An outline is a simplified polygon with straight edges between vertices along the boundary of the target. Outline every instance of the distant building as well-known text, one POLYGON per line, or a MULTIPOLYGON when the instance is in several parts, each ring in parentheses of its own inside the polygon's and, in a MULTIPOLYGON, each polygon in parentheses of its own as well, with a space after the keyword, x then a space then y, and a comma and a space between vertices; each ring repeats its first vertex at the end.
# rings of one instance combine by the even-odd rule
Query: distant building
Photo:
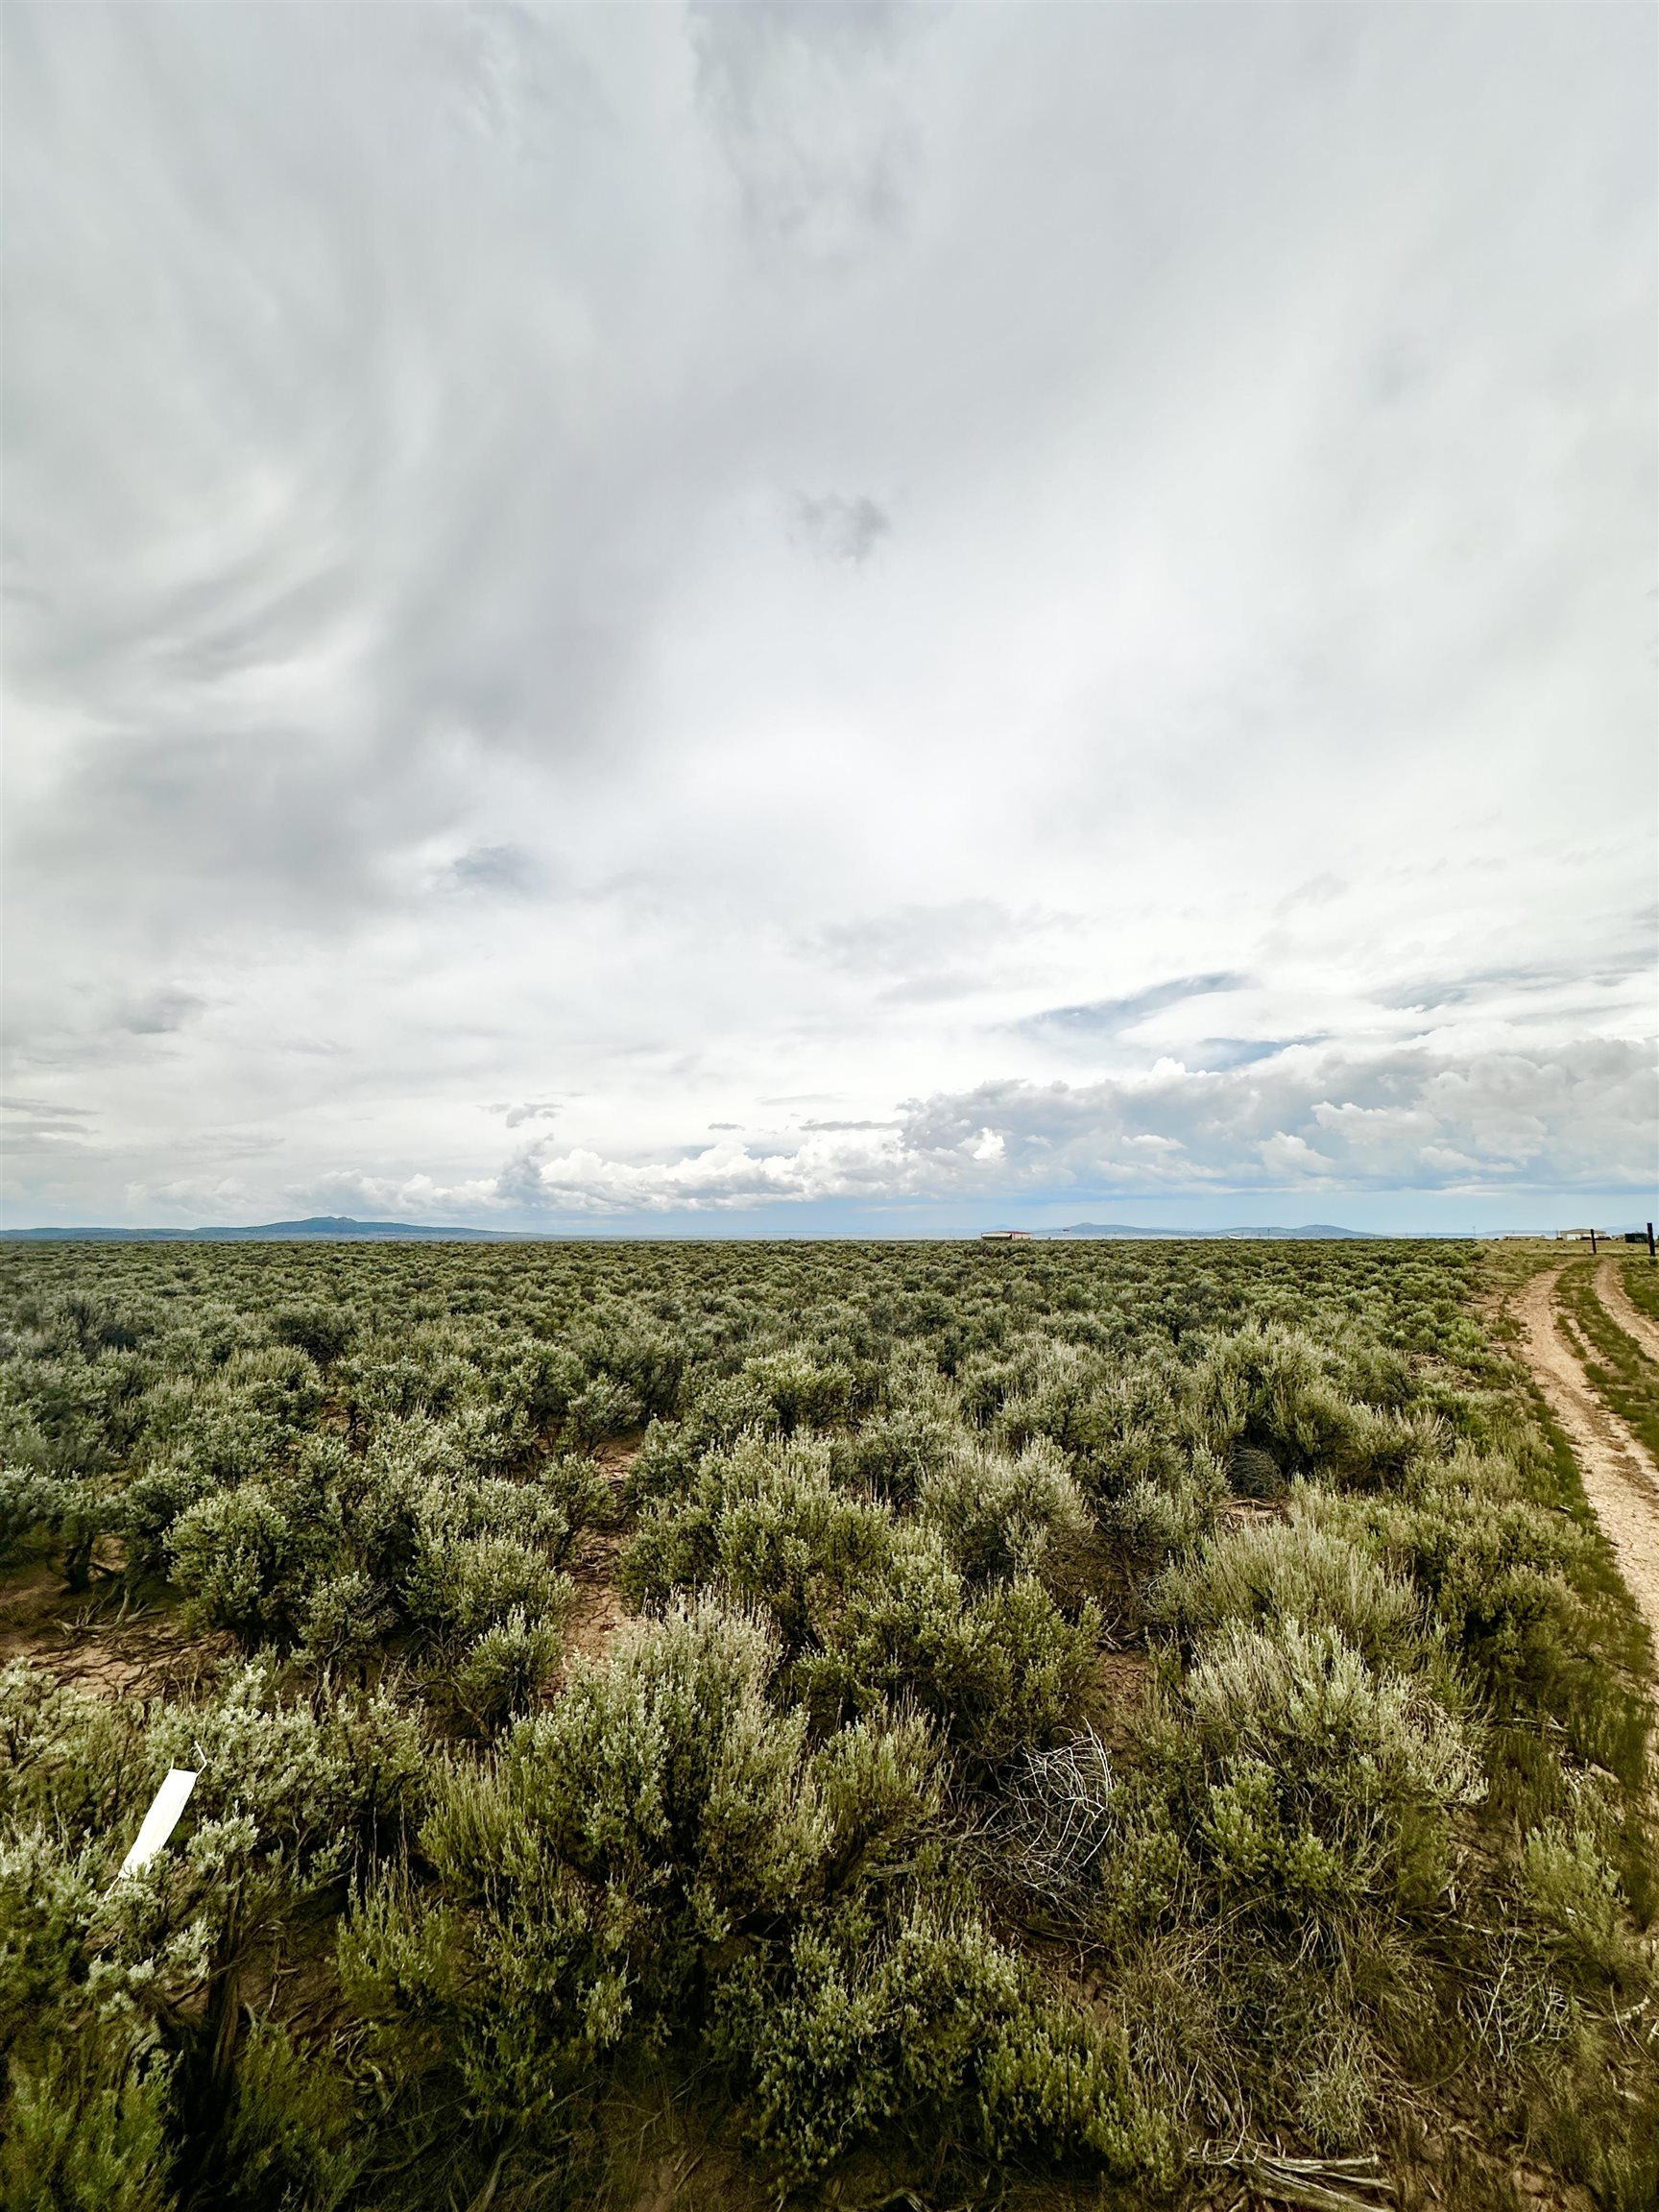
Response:
POLYGON ((1000 1241, 1030 1240, 1031 1232, 1018 1229, 999 1229, 981 1233, 980 1241, 1000 1241))

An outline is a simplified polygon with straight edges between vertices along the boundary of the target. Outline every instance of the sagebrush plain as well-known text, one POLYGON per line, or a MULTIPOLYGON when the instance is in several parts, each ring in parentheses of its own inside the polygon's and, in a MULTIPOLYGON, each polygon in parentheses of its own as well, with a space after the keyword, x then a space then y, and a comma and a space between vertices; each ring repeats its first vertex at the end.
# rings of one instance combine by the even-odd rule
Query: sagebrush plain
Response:
POLYGON ((116 2212, 820 2205, 1443 2205, 1467 2212, 1531 2200, 1644 2212, 1659 2198, 1648 1645, 1560 1441, 1494 1323, 1494 1266, 1471 1246, 1350 1245, 654 1244, 16 1247, 0 1256, 0 2037, 6 2071, 0 2201, 116 2212), (115 1877, 167 1768, 200 1777, 174 1839, 142 1873, 115 1877))

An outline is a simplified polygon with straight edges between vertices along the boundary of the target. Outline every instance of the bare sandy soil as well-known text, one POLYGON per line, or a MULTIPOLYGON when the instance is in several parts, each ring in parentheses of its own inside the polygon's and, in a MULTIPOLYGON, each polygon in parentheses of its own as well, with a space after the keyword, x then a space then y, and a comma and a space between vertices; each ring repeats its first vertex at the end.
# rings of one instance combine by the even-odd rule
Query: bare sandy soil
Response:
POLYGON ((567 1568, 575 1586, 575 1599, 565 1630, 565 1650, 594 1659, 605 1657, 630 1614, 614 1580, 618 1556, 627 1537, 622 1532, 588 1530, 583 1533, 567 1568))
POLYGON ((1587 1496, 1615 1552, 1624 1580, 1654 1635, 1659 1641, 1659 1470, 1635 1437, 1599 1397, 1559 1326, 1554 1297, 1559 1271, 1546 1271, 1532 1278, 1515 1299, 1512 1310, 1524 1332, 1523 1354, 1551 1408, 1570 1441, 1587 1496))
POLYGON ((1610 1315, 1651 1359, 1659 1363, 1659 1325, 1633 1303, 1625 1286, 1624 1267, 1628 1263, 1615 1258, 1601 1260, 1594 1275, 1595 1287, 1601 1303, 1610 1315))
POLYGON ((40 1564, 14 1576, 0 1594, 0 1668, 20 1659, 41 1667, 60 1683, 113 1700, 189 1692, 233 1648, 232 1638, 220 1634, 204 1635, 186 1628, 177 1611, 147 1607, 132 1613, 112 1614, 86 1595, 68 1593, 56 1570, 40 1564))
POLYGON ((613 1492, 615 1526, 583 1529, 566 1568, 575 1585, 575 1600, 565 1627, 565 1651, 593 1659, 605 1657, 630 1615, 615 1579, 618 1557, 629 1537, 623 1502, 626 1475, 640 1448, 636 1440, 604 1446, 596 1455, 613 1492))

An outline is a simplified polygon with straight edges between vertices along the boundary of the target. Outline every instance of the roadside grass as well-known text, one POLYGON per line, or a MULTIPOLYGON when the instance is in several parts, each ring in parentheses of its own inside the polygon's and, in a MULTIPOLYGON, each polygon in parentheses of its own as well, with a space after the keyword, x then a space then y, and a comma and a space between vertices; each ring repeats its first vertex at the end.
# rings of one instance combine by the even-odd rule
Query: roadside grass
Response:
POLYGON ((1621 1263, 1621 1279, 1631 1301, 1639 1310, 1659 1323, 1659 1266, 1645 1253, 1635 1258, 1626 1257, 1621 1263))
MULTIPOLYGON (((1579 1340, 1578 1349, 1596 1388, 1642 1442, 1654 1461, 1659 1464, 1659 1367, 1607 1311, 1594 1289, 1594 1262, 1587 1261, 1573 1262, 1563 1271, 1559 1296, 1579 1340)), ((1627 1280, 1636 1270, 1626 1269, 1627 1280)))

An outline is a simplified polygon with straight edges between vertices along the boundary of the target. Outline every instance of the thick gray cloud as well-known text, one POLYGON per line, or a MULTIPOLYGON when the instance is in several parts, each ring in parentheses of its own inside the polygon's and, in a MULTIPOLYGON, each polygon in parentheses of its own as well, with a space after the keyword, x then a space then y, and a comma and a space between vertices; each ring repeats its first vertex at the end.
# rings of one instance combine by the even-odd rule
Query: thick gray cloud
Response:
POLYGON ((1640 1187, 1650 1163, 1653 1094, 1650 1055, 1643 1048, 1611 1041, 1558 1055, 1487 1052, 1473 1063, 1422 1046, 1375 1054, 1293 1046, 1250 1068, 1197 1071, 1167 1064, 1136 1080, 1043 1084, 1007 1080, 911 1103, 899 1120, 808 1120, 769 1147, 732 1140, 682 1149, 674 1158, 610 1159, 583 1146, 558 1152, 547 1139, 514 1156, 495 1179, 451 1190, 361 1175, 335 1185, 364 1206, 502 1206, 593 1218, 711 1214, 776 1203, 978 1198, 1281 1192, 1297 1199, 1345 1191, 1526 1197, 1640 1187))
POLYGON ((791 508, 792 531, 796 541, 828 559, 860 565, 865 562, 892 527, 890 517, 880 506, 866 494, 851 498, 833 493, 815 498, 797 493, 791 508))
POLYGON ((695 0, 686 14, 697 63, 697 97, 740 191, 744 218, 758 244, 814 264, 833 266, 851 258, 873 237, 901 226, 915 163, 914 134, 898 50, 926 20, 923 12, 878 0, 843 0, 843 4, 805 7, 784 0, 695 0))
POLYGON ((331 1209, 570 1221, 951 1221, 1086 1192, 1344 1191, 1406 1219, 1438 1193, 1633 1193, 1653 1176, 1656 230, 1655 20, 1637 9, 1155 8, 227 9, 21 6, 9 11, 4 103, 5 786, 8 1218, 169 1220, 331 1209))
POLYGON ((1051 1033, 1086 1041, 1117 1036, 1152 1015, 1196 998, 1240 989, 1250 978, 1224 970, 1214 974, 1169 978, 1121 997, 1047 1009, 1026 1019, 1024 1026, 1037 1034, 1051 1033))
POLYGON ((475 846, 458 855, 451 864, 451 875, 456 884, 466 889, 502 893, 528 892, 535 889, 541 874, 534 854, 512 844, 485 844, 475 846))
POLYGON ((528 1121, 556 1118, 561 1109, 558 1101, 538 1100, 522 1102, 506 1106, 498 1106, 493 1110, 503 1114, 506 1127, 510 1129, 517 1127, 528 1121))

